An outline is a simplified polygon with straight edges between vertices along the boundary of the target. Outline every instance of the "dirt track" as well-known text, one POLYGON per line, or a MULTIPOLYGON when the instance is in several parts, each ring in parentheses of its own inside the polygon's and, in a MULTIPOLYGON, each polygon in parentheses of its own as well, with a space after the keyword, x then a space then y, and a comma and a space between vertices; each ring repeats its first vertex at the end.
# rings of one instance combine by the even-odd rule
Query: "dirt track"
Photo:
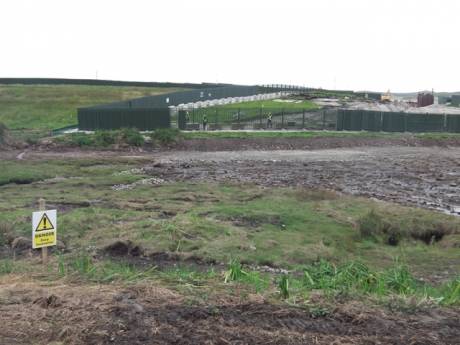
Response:
POLYGON ((422 207, 438 209, 453 214, 460 214, 460 150, 456 148, 400 147, 363 147, 359 148, 301 151, 297 150, 205 152, 167 152, 155 157, 155 163, 144 168, 147 173, 169 181, 224 181, 253 183, 265 186, 306 186, 316 188, 328 188, 351 194, 360 195, 406 204, 417 205, 422 207))
POLYGON ((81 286, 61 285, 54 287, 41 287, 35 284, 14 283, 0 286, 0 343, 4 345, 27 344, 114 344, 119 345, 152 344, 325 344, 411 344, 428 345, 455 344, 460 337, 459 310, 448 310, 434 309, 408 314, 374 309, 359 303, 338 304, 333 310, 303 309, 267 303, 255 295, 245 300, 232 300, 227 297, 211 301, 206 305, 189 305, 183 297, 170 290, 152 285, 134 286, 126 288, 114 286, 81 286))

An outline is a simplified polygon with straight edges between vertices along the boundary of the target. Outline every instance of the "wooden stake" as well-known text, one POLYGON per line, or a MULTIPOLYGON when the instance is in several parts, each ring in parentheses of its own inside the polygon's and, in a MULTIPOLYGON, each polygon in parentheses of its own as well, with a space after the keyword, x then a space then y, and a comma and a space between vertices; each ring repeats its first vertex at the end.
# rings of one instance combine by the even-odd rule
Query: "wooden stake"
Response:
MULTIPOLYGON (((44 265, 47 263, 48 259, 48 249, 47 247, 43 247, 41 248, 42 258, 42 264, 44 265)), ((41 198, 38 201, 39 211, 45 211, 46 209, 46 204, 45 199, 41 198)))

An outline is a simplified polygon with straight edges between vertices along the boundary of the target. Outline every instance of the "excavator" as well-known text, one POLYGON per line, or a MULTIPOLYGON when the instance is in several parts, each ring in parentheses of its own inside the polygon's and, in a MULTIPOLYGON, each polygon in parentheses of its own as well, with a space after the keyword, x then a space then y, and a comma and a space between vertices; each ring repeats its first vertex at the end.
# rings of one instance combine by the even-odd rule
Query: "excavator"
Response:
POLYGON ((390 90, 388 90, 387 93, 381 95, 381 102, 383 103, 387 103, 391 102, 392 98, 392 96, 390 90))

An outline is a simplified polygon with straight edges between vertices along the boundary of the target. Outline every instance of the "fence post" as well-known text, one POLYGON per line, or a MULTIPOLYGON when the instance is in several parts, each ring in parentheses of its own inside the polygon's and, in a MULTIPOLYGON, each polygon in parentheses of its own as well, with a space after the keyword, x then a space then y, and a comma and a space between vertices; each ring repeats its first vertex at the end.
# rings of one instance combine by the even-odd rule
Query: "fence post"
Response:
POLYGON ((302 129, 305 129, 305 109, 303 109, 302 118, 302 129))
POLYGON ((262 127, 262 107, 260 107, 259 112, 259 119, 260 127, 262 127))
MULTIPOLYGON (((47 263, 48 259, 48 247, 43 247, 41 248, 42 256, 42 263, 45 264, 47 263)), ((41 198, 38 201, 39 212, 40 211, 45 211, 46 209, 46 204, 45 199, 41 198)))
POLYGON ((194 125, 195 121, 195 107, 193 107, 192 110, 192 122, 194 125))
POLYGON ((237 117, 238 127, 240 124, 240 108, 238 108, 238 112, 237 117))
POLYGON ((323 110, 322 113, 322 117, 323 121, 322 130, 326 129, 325 128, 325 110, 323 110))
POLYGON ((284 130, 284 107, 282 110, 282 126, 281 126, 284 130))
POLYGON ((216 107, 215 112, 215 124, 217 125, 219 123, 218 118, 218 110, 216 107))

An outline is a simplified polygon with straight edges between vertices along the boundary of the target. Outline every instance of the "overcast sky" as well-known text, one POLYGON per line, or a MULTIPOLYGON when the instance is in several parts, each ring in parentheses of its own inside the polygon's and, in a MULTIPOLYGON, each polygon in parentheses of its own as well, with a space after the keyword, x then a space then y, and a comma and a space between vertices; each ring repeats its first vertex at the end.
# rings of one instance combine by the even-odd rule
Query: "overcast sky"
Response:
POLYGON ((460 29, 460 1, 456 0, 230 0, 119 0, 0 0, 0 77, 37 77, 96 78, 123 80, 189 82, 222 82, 244 84, 283 83, 335 89, 413 91, 433 88, 437 91, 460 91, 460 44, 458 40, 460 29))

